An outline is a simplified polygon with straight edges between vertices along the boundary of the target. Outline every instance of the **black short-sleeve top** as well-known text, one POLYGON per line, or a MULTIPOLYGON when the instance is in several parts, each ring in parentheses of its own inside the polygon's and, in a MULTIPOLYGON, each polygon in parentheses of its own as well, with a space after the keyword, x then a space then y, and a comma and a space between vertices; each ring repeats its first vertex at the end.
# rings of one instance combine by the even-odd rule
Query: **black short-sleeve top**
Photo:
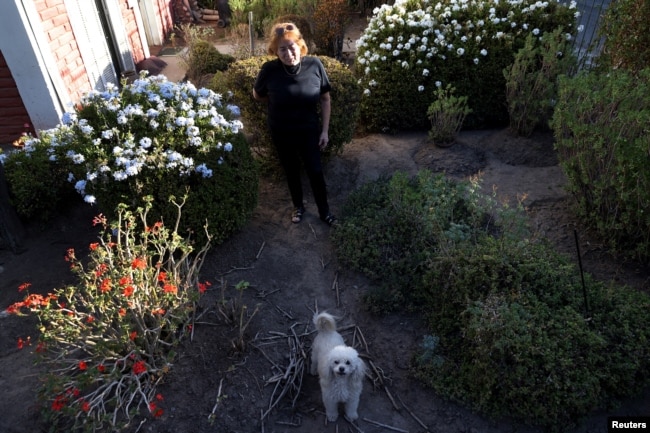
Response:
POLYGON ((331 86, 322 62, 316 57, 306 56, 301 59, 300 66, 289 67, 281 63, 280 59, 274 59, 263 64, 257 77, 254 87, 257 94, 263 97, 268 96, 268 124, 272 129, 319 128, 318 106, 321 95, 330 91, 331 86))

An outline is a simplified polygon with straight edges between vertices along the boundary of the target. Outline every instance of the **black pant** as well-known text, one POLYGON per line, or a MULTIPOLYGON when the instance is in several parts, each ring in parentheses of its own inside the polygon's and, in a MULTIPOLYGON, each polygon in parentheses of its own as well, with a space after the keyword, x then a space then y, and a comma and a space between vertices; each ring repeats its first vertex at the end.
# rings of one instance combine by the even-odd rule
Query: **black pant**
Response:
POLYGON ((320 217, 325 218, 329 213, 329 206, 327 200, 326 186, 322 168, 320 150, 318 145, 320 134, 319 130, 272 130, 272 139, 277 150, 280 162, 284 170, 293 204, 295 208, 303 207, 303 193, 301 179, 301 161, 304 166, 309 180, 320 217))

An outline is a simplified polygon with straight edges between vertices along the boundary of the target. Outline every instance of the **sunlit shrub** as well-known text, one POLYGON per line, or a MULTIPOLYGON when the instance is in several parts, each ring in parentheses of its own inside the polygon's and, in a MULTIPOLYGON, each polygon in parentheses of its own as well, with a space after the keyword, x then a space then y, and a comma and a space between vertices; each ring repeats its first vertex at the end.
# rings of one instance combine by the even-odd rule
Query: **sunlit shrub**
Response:
POLYGON ((502 70, 513 62, 515 53, 521 48, 529 33, 539 37, 558 28, 563 28, 567 39, 572 38, 576 30, 576 3, 565 4, 554 1, 502 1, 482 0, 462 1, 396 0, 392 6, 384 5, 374 10, 368 26, 358 41, 355 69, 359 75, 364 94, 362 101, 362 117, 364 125, 370 130, 387 132, 412 128, 425 129, 427 125, 426 109, 433 100, 434 83, 439 82, 444 86, 453 85, 459 94, 468 97, 472 114, 467 117, 466 124, 470 127, 482 127, 507 124, 507 107, 505 99, 505 81, 502 70))
MULTIPOLYGON (((113 86, 104 92, 93 91, 84 96, 74 112, 65 114, 62 124, 27 141, 23 150, 9 155, 6 160, 8 176, 13 176, 9 170, 19 165, 10 163, 13 158, 20 158, 22 170, 28 169, 34 154, 34 167, 40 167, 46 157, 51 164, 50 173, 57 174, 64 172, 64 177, 88 203, 97 205, 105 214, 112 215, 119 204, 124 203, 134 209, 143 205, 143 196, 154 196, 152 214, 166 222, 175 220, 176 208, 169 201, 172 196, 178 199, 188 195, 179 231, 185 235, 194 234, 200 244, 205 240, 203 227, 207 224, 214 243, 219 243, 247 223, 257 202, 258 177, 255 162, 241 130, 243 124, 236 119, 237 107, 225 105, 221 96, 205 88, 198 89, 190 83, 170 83, 164 76, 150 77, 143 76, 121 89, 113 86)), ((10 187, 21 192, 22 185, 15 181, 10 187)), ((48 197, 49 191, 41 190, 39 194, 48 197)), ((26 177, 17 180, 31 181, 26 177)))

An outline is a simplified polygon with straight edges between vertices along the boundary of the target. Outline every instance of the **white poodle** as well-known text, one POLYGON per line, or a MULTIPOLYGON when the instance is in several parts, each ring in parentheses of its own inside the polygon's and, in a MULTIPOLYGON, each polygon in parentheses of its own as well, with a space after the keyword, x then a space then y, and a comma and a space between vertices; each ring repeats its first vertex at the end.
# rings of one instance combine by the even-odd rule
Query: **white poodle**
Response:
POLYGON ((332 422, 336 421, 338 417, 338 403, 344 403, 346 417, 352 421, 358 418, 357 410, 366 368, 365 364, 360 358, 356 350, 346 345, 342 337, 336 330, 336 321, 330 314, 323 312, 314 316, 313 321, 318 332, 312 345, 311 364, 311 374, 314 375, 318 373, 327 419, 332 422))

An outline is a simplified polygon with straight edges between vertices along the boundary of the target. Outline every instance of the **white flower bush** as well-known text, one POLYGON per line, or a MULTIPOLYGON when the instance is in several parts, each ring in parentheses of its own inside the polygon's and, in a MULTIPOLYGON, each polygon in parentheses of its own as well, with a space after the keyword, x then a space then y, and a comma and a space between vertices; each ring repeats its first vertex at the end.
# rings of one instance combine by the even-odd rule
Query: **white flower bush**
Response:
POLYGON ((197 88, 189 82, 181 83, 170 82, 163 75, 150 77, 144 73, 132 83, 122 87, 110 86, 103 92, 93 91, 83 96, 74 111, 64 114, 61 124, 40 134, 39 138, 26 139, 23 153, 46 152, 48 161, 68 169, 67 179, 87 203, 98 205, 104 213, 112 213, 120 202, 135 208, 142 205, 142 198, 149 195, 155 197, 154 212, 171 217, 176 211, 175 205, 169 203, 171 196, 178 203, 187 195, 184 214, 191 223, 185 232, 201 233, 206 223, 224 227, 239 226, 229 221, 214 221, 213 216, 231 214, 222 208, 227 203, 243 215, 249 215, 257 200, 257 176, 248 145, 240 132, 243 125, 237 118, 239 107, 225 104, 221 95, 205 88, 197 88), (214 201, 220 194, 225 190, 224 201, 218 204, 214 201), (247 181, 235 187, 237 179, 247 181), (235 204, 231 199, 243 199, 235 204))
POLYGON ((528 34, 532 33, 540 38, 557 27, 563 27, 568 39, 572 38, 576 30, 576 19, 579 15, 575 1, 565 4, 557 1, 505 0, 396 0, 393 5, 384 5, 375 9, 366 29, 356 44, 358 49, 356 61, 364 96, 362 103, 362 116, 371 129, 384 131, 405 128, 420 127, 426 124, 426 108, 432 101, 435 81, 453 85, 468 98, 475 115, 480 117, 505 110, 502 69, 512 63, 516 51, 522 46, 528 34), (400 115, 390 110, 399 105, 400 115), (493 87, 488 91, 484 87, 493 87))

